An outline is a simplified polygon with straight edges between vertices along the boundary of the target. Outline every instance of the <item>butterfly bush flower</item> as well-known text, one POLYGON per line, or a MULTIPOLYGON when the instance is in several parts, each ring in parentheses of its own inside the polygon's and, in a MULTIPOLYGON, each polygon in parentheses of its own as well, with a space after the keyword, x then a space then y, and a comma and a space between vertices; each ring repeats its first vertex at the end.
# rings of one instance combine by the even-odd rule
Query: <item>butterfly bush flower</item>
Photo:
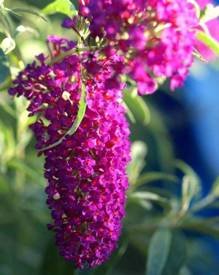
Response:
MULTIPOLYGON (((36 115, 36 121, 31 126, 37 141, 36 148, 43 151, 45 158, 45 176, 48 181, 46 192, 48 196, 47 202, 54 222, 48 227, 56 233, 56 242, 62 255, 67 260, 73 261, 78 268, 95 267, 106 261, 116 246, 121 230, 121 225, 125 212, 125 195, 128 185, 126 173, 126 167, 129 160, 130 145, 128 140, 129 134, 129 129, 126 121, 124 108, 121 103, 123 84, 117 82, 113 86, 112 77, 115 68, 122 62, 121 58, 115 55, 110 58, 101 57, 94 53, 86 52, 80 55, 72 54, 53 64, 48 65, 47 58, 43 55, 38 56, 37 60, 23 70, 14 82, 14 86, 9 90, 10 94, 26 97, 30 102, 28 109, 30 116, 36 115), (74 135, 66 134, 76 119, 80 97, 83 87, 86 87, 86 96, 87 106, 85 116, 74 135), (55 146, 51 146, 63 137, 63 141, 55 146)), ((53 54, 54 60, 61 54, 75 47, 74 43, 52 35, 49 39, 50 50, 53 54)))
POLYGON ((195 42, 196 28, 198 24, 198 20, 194 5, 186 0, 162 0, 158 1, 152 0, 87 0, 80 0, 80 15, 86 18, 90 21, 90 30, 92 36, 106 39, 110 47, 117 49, 119 53, 125 54, 127 71, 132 78, 137 82, 138 88, 140 94, 149 94, 154 92, 158 86, 159 80, 166 79, 170 79, 170 86, 172 90, 182 85, 193 62, 193 53, 195 42))
MULTIPOLYGON (((212 53, 197 40, 196 35, 203 27, 200 23, 194 1, 182 0, 79 0, 79 16, 64 20, 63 27, 73 29, 79 36, 84 48, 79 50, 75 42, 54 35, 49 37, 48 42, 50 58, 42 54, 19 74, 9 92, 12 95, 23 96, 29 100, 28 113, 36 118, 31 126, 36 138, 36 149, 45 156, 45 177, 48 181, 46 192, 48 196, 47 203, 50 208, 53 222, 48 227, 55 232, 56 241, 61 254, 66 260, 73 261, 78 268, 94 268, 107 260, 116 246, 121 232, 122 220, 125 214, 126 191, 128 187, 126 169, 130 156, 129 130, 125 115, 125 110, 121 103, 124 86, 119 77, 126 74, 136 82, 140 94, 150 94, 156 90, 160 82, 168 79, 172 90, 182 85, 193 62, 194 48, 207 58, 211 58, 212 53), (86 110, 82 121, 76 129, 72 129, 77 121, 83 95, 86 99, 86 110), (90 33, 88 39, 80 36, 87 33, 84 28, 82 33, 77 27, 89 24, 90 33)), ((218 21, 213 20, 206 25, 211 35, 217 39, 219 37, 217 29, 218 21)), ((209 0, 197 0, 201 8, 205 8, 209 0)))

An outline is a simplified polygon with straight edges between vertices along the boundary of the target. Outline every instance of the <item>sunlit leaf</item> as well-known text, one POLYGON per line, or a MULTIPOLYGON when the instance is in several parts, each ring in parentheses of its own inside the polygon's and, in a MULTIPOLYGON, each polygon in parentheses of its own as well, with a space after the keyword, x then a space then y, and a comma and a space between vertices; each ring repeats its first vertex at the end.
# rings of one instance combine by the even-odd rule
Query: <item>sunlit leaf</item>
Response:
POLYGON ((182 171, 185 175, 183 178, 182 185, 182 202, 181 209, 182 213, 186 213, 189 209, 190 206, 193 199, 197 199, 197 198, 200 194, 201 187, 200 180, 198 176, 192 168, 181 160, 176 160, 175 165, 178 169, 182 171))
POLYGON ((133 115, 136 121, 142 123, 143 125, 147 125, 150 121, 150 111, 148 107, 143 98, 137 95, 136 88, 131 88, 133 89, 128 89, 124 91, 124 100, 130 111, 133 115))
POLYGON ((72 126, 68 132, 67 131, 67 135, 72 135, 76 132, 82 121, 85 115, 86 109, 86 88, 83 82, 82 84, 81 97, 79 103, 78 111, 77 116, 72 126))
POLYGON ((128 170, 129 180, 131 184, 135 184, 136 181, 141 172, 144 167, 145 163, 145 159, 147 152, 147 148, 144 142, 140 141, 134 141, 131 148, 131 161, 128 167, 128 170))
POLYGON ((197 186, 198 185, 200 184, 200 179, 196 172, 187 164, 183 161, 178 159, 174 161, 176 162, 174 163, 176 167, 180 170, 186 175, 190 176, 194 182, 195 182, 197 186))
POLYGON ((190 177, 186 176, 183 178, 182 187, 182 208, 183 212, 186 212, 188 210, 193 199, 197 194, 198 192, 197 187, 192 181, 190 177))
POLYGON ((207 33, 203 31, 199 31, 197 34, 197 39, 204 44, 210 49, 217 55, 219 55, 219 42, 213 38, 210 34, 207 34, 207 33))
POLYGON ((141 192, 136 192, 129 195, 129 198, 136 199, 143 199, 155 201, 164 201, 165 203, 166 199, 167 198, 164 198, 155 193, 143 191, 141 192))
POLYGON ((212 191, 211 192, 215 197, 219 197, 219 176, 215 181, 212 187, 212 191))
POLYGON ((17 34, 25 33, 28 32, 34 34, 36 36, 40 35, 39 34, 36 30, 30 27, 22 25, 19 25, 16 29, 17 34))
POLYGON ((78 112, 75 120, 71 127, 65 134, 65 135, 56 142, 40 150, 40 151, 44 151, 52 148, 58 145, 64 140, 66 136, 71 135, 72 135, 76 132, 82 121, 85 115, 86 109, 86 88, 84 84, 85 83, 82 83, 81 96, 79 102, 78 108, 78 112))
POLYGON ((152 205, 151 206, 151 202, 154 202, 167 210, 170 210, 171 206, 169 201, 168 199, 157 194, 152 192, 146 191, 142 191, 140 192, 136 192, 129 194, 128 199, 129 202, 134 202, 139 204, 143 207, 147 209, 151 209, 152 205))
POLYGON ((160 181, 176 183, 178 182, 178 178, 177 177, 173 175, 160 172, 148 172, 143 174, 137 179, 136 184, 137 185, 148 184, 148 183, 160 181))
POLYGON ((169 275, 178 274, 184 264, 186 255, 185 238, 177 232, 168 229, 162 228, 164 229, 158 229, 154 234, 150 242, 149 249, 149 253, 147 263, 147 267, 145 275, 169 275))
POLYGON ((46 22, 47 22, 47 21, 46 17, 36 10, 31 9, 27 8, 13 8, 15 9, 10 10, 14 13, 19 16, 21 16, 22 13, 25 13, 34 15, 40 18, 46 22))
POLYGON ((77 11, 75 7, 71 2, 70 0, 56 0, 46 6, 43 10, 44 13, 48 15, 50 15, 56 13, 62 13, 66 15, 71 17, 77 14, 77 11))
POLYGON ((201 16, 200 21, 204 23, 205 23, 212 20, 217 18, 219 15, 219 6, 215 6, 212 4, 207 4, 205 8, 201 13, 201 16))
POLYGON ((16 46, 15 41, 9 36, 5 38, 4 38, 1 43, 0 46, 0 47, 3 51, 6 54, 11 53, 9 52, 13 51, 16 46))
POLYGON ((135 124, 136 123, 136 119, 135 119, 134 115, 124 101, 124 106, 126 110, 126 113, 128 117, 131 122, 131 123, 135 124))

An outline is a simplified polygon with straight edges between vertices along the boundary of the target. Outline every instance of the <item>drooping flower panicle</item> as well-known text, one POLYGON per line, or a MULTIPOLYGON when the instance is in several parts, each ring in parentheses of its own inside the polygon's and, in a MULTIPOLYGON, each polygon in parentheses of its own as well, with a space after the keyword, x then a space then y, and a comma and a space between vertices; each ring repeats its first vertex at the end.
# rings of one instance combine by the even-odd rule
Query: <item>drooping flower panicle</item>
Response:
MULTIPOLYGON (((48 227, 56 233, 56 242, 62 255, 67 260, 73 261, 78 268, 88 267, 93 268, 103 263, 110 255, 115 248, 121 232, 122 220, 125 210, 126 191, 128 187, 126 168, 130 157, 129 130, 125 115, 125 110, 122 104, 122 94, 125 84, 121 82, 122 75, 126 74, 136 82, 140 94, 150 94, 156 90, 160 81, 168 79, 172 90, 182 85, 193 62, 194 49, 198 50, 204 56, 211 58, 211 53, 196 40, 197 31, 201 29, 198 16, 193 1, 181 0, 79 0, 79 16, 65 19, 62 26, 74 30, 80 38, 78 45, 73 41, 55 36, 50 36, 47 41, 50 54, 50 58, 42 54, 19 74, 9 92, 12 95, 23 96, 30 101, 28 108, 29 116, 35 116, 36 120, 31 126, 36 138, 36 147, 45 157, 45 177, 48 181, 46 192, 48 196, 47 203, 51 211, 53 222, 48 227), (81 99, 84 93, 86 98, 86 111, 81 123, 73 134, 71 130, 78 118, 81 99), (89 26, 90 32, 89 36, 84 38, 82 32, 76 28, 84 24, 89 26)), ((214 34, 215 21, 208 25, 210 32, 214 34)), ((204 8, 209 0, 198 0, 204 8)))
MULTIPOLYGON (((9 93, 13 95, 22 95, 30 100, 29 111, 31 115, 37 115, 36 122, 31 126, 37 141, 37 149, 42 149, 54 143, 66 134, 76 118, 81 91, 82 82, 86 88, 86 95, 87 107, 85 117, 74 135, 67 135, 60 144, 44 151, 45 159, 45 176, 49 182, 46 191, 48 198, 47 202, 50 209, 54 223, 49 226, 56 234, 56 242, 62 255, 68 260, 72 260, 78 268, 89 267, 95 267, 104 262, 115 248, 120 234, 122 221, 125 211, 125 195, 128 185, 126 173, 126 167, 129 160, 129 131, 125 116, 125 111, 121 103, 123 83, 114 87, 110 84, 114 66, 122 60, 117 56, 110 58, 103 58, 88 52, 86 52, 79 56, 73 54, 52 65, 46 65, 46 58, 42 55, 38 57, 38 62, 28 65, 26 69, 20 73, 13 86, 9 93)), ((50 40, 55 56, 74 47, 72 43, 53 36, 50 40)))

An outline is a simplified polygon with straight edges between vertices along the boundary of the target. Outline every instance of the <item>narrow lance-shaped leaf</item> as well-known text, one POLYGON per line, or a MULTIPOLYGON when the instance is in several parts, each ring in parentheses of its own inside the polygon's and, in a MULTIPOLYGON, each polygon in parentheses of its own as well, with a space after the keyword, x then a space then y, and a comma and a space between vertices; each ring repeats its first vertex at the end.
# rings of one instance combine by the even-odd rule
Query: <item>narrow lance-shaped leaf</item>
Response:
POLYGON ((200 182, 200 180, 198 176, 192 168, 181 160, 176 160, 175 165, 175 166, 185 174, 182 181, 182 198, 181 209, 182 213, 180 214, 185 214, 189 209, 192 201, 193 199, 197 199, 200 194, 201 187, 200 182))
POLYGON ((211 35, 206 33, 207 32, 199 31, 196 36, 198 40, 202 42, 204 44, 210 49, 217 55, 219 55, 219 45, 218 41, 214 39, 211 35))
POLYGON ((146 191, 142 191, 140 192, 136 192, 132 193, 129 197, 131 198, 142 199, 150 200, 159 201, 166 201, 167 199, 155 193, 146 191))
POLYGON ((125 90, 124 93, 124 100, 129 110, 133 115, 136 121, 141 123, 145 125, 149 123, 150 121, 150 112, 147 105, 142 97, 138 96, 137 93, 136 88, 132 88, 132 90, 130 89, 125 90))
POLYGON ((217 178, 213 184, 211 192, 215 197, 219 197, 219 177, 217 177, 217 178))
POLYGON ((199 192, 201 187, 200 183, 200 179, 196 172, 187 164, 184 162, 180 160, 176 160, 175 162, 175 166, 180 170, 187 176, 191 179, 190 180, 194 186, 196 191, 197 194, 199 192))
POLYGON ((27 26, 19 25, 16 29, 16 35, 17 35, 28 32, 34 34, 36 36, 37 36, 40 34, 37 32, 38 31, 32 28, 27 26))
POLYGON ((71 2, 70 0, 56 0, 51 3, 44 8, 43 11, 45 14, 50 15, 56 13, 62 13, 68 16, 73 16, 77 14, 77 11, 75 7, 71 2))
POLYGON ((179 232, 173 231, 167 228, 163 228, 157 230, 152 237, 149 247, 149 253, 147 262, 147 266, 145 275, 172 275, 178 274, 184 263, 186 255, 185 239, 179 232))
POLYGON ((204 23, 208 22, 219 17, 219 6, 215 6, 211 4, 207 4, 206 8, 201 12, 201 16, 200 21, 204 23))
POLYGON ((16 46, 15 41, 11 38, 13 37, 7 36, 9 37, 4 38, 1 43, 0 46, 0 47, 3 51, 6 54, 10 53, 16 46))
POLYGON ((85 115, 86 111, 86 88, 83 82, 82 81, 81 93, 80 102, 79 100, 78 112, 76 118, 71 127, 65 134, 65 135, 56 142, 46 147, 41 149, 40 151, 44 151, 52 148, 58 145, 64 140, 66 136, 71 135, 72 135, 76 132, 80 125, 85 115))
POLYGON ((4 0, 0 0, 0 6, 3 6, 4 0))
POLYGON ((150 205, 152 204, 149 202, 154 202, 162 207, 163 207, 168 210, 169 208, 170 210, 170 204, 168 199, 157 194, 152 192, 140 191, 142 192, 135 192, 129 195, 129 201, 132 201, 138 203, 143 206, 145 206, 145 201, 148 207, 148 203, 150 205))
POLYGON ((128 167, 128 171, 129 181, 131 184, 135 184, 137 179, 139 176, 144 167, 145 163, 145 159, 147 152, 147 148, 145 143, 141 141, 134 141, 131 148, 131 161, 128 167))
POLYGON ((46 22, 48 21, 44 15, 41 15, 43 14, 39 12, 39 11, 27 8, 15 8, 8 11, 10 12, 17 15, 17 16, 21 16, 22 13, 25 13, 34 15, 40 18, 46 22))
POLYGON ((156 172, 156 171, 154 172, 148 172, 143 174, 137 179, 136 184, 138 186, 144 184, 146 184, 154 182, 162 181, 174 183, 178 183, 178 178, 174 175, 169 174, 161 172, 156 172))

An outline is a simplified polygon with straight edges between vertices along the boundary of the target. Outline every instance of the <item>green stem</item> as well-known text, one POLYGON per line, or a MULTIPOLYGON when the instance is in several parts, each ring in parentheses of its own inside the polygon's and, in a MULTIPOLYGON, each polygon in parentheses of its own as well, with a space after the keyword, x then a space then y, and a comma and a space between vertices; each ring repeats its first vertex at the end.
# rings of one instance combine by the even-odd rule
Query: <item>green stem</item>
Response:
POLYGON ((208 196, 198 202, 193 206, 191 210, 193 213, 196 212, 197 212, 205 208, 211 204, 216 200, 216 196, 215 198, 214 194, 209 194, 208 196))
POLYGON ((88 47, 76 48, 70 50, 62 53, 60 54, 58 55, 60 56, 55 57, 50 60, 48 60, 47 64, 50 65, 54 64, 64 59, 64 58, 76 53, 87 51, 91 49, 96 50, 100 49, 99 47, 93 46, 92 47, 88 47))

